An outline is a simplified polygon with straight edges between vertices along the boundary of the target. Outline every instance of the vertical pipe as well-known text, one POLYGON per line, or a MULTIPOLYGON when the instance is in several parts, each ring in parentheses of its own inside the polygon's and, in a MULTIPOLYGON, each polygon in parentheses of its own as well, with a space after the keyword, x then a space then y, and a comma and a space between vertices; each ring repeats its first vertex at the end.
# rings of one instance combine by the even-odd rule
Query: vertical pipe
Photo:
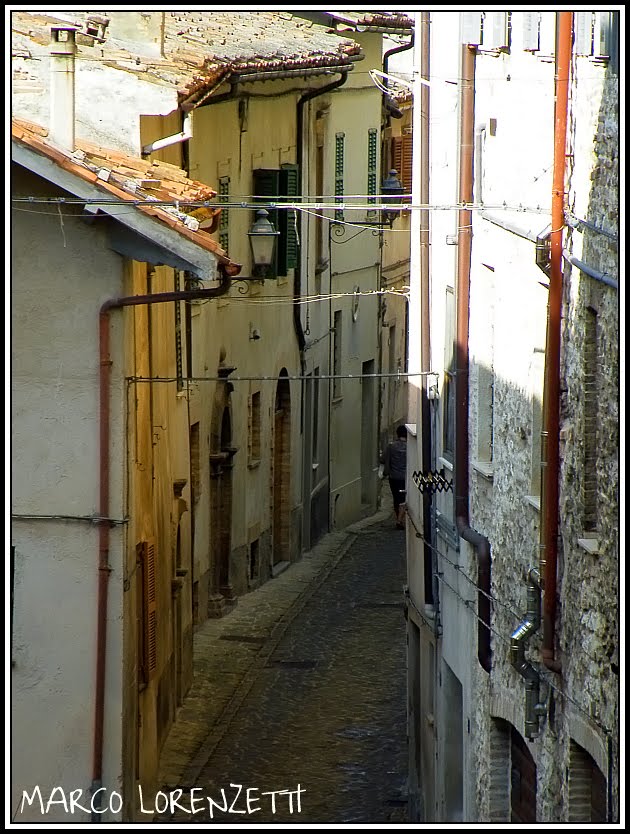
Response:
POLYGON ((110 355, 110 332, 109 327, 111 310, 129 306, 147 305, 174 301, 213 298, 225 294, 230 286, 230 278, 225 270, 221 270, 221 282, 218 288, 170 292, 151 295, 142 295, 110 299, 102 305, 99 314, 99 517, 99 542, 97 616, 97 637, 92 780, 92 822, 102 822, 101 791, 95 800, 94 796, 102 788, 103 732, 104 723, 107 635, 108 582, 111 569, 109 562, 109 491, 110 469, 109 451, 110 431, 110 412, 109 405, 112 361, 110 355))
POLYGON ((572 47, 572 12, 558 12, 556 16, 557 24, 557 43, 554 140, 554 160, 552 194, 551 264, 548 308, 546 357, 543 402, 541 505, 542 516, 540 552, 540 572, 543 579, 543 638, 542 655, 545 666, 559 673, 562 667, 555 657, 555 636, 559 494, 559 418, 561 318, 563 287, 563 266, 562 243, 564 222, 564 201, 569 78, 572 47))
MULTIPOLYGON (((419 244, 420 250, 420 296, 421 318, 421 348, 420 352, 421 370, 426 373, 431 370, 430 339, 430 217, 428 209, 420 212, 419 244)), ((430 87, 428 83, 421 85, 420 94, 420 188, 420 204, 429 206, 430 192, 429 184, 430 178, 430 87)), ((428 491, 423 494, 424 571, 425 579, 425 601, 435 606, 439 597, 431 579, 436 573, 436 557, 433 547, 432 506, 432 494, 428 491)), ((421 394, 422 466, 423 472, 430 472, 432 463, 432 445, 430 403, 428 395, 429 375, 423 376, 421 394)), ((420 12, 420 42, 421 50, 420 65, 421 79, 430 82, 430 12, 420 12)), ((435 617, 434 621, 436 629, 439 618, 435 617)))
MULTIPOLYGON (((472 240, 472 210, 461 208, 458 213, 458 244, 456 300, 456 380, 455 417, 456 436, 455 445, 455 511, 458 534, 475 547, 478 564, 478 661, 486 673, 491 671, 490 597, 491 585, 491 553, 489 540, 469 525, 469 452, 468 425, 469 395, 468 391, 469 369, 469 305, 472 240)), ((459 203, 465 205, 473 202, 474 95, 475 61, 475 50, 466 44, 462 46, 461 77, 461 123, 460 146, 459 203)))

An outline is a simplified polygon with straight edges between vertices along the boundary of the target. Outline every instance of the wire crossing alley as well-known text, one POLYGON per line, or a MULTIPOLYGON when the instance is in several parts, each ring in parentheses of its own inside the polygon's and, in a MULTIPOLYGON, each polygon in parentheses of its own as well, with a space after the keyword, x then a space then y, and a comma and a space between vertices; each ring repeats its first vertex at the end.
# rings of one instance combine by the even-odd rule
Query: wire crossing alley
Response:
MULTIPOLYGON (((221 633, 213 642, 227 650, 219 668, 206 674, 223 676, 228 687, 236 675, 241 677, 241 698, 233 695, 180 775, 177 785, 171 778, 157 798, 155 822, 218 823, 370 823, 407 821, 406 665, 403 584, 405 580, 404 533, 394 528, 389 509, 342 532, 329 534, 313 551, 275 580, 244 598, 251 611, 236 609, 221 621, 221 633), (273 595, 284 613, 274 628, 264 621, 274 603, 273 595), (230 650, 236 657, 231 669, 230 650)), ((186 744, 186 726, 177 721, 167 745, 167 756, 176 756, 178 736, 186 744)), ((200 714, 207 706, 199 691, 190 695, 200 714)), ((210 659, 212 640, 206 648, 210 659)))

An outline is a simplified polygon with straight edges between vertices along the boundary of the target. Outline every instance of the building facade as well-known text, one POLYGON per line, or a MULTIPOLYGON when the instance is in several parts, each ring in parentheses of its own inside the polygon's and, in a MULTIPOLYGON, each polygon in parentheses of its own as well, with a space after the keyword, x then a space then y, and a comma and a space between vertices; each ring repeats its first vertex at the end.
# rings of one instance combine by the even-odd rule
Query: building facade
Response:
MULTIPOLYGON (((432 12, 422 71, 430 67, 429 161, 421 176, 427 177, 431 204, 451 205, 451 211, 433 211, 430 220, 430 382, 410 397, 408 569, 410 796, 414 818, 429 822, 614 822, 619 820, 619 349, 618 18, 614 12, 432 12)), ((412 273, 409 343, 421 343, 423 285, 412 273)), ((420 352, 410 355, 410 372, 421 364, 420 352)))

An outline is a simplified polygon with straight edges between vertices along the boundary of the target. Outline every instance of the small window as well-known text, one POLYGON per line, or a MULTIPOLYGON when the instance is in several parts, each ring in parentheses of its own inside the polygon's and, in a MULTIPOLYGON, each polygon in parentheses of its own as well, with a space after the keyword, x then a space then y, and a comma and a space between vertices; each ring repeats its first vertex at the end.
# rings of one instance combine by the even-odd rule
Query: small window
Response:
POLYGON ((333 398, 337 399, 342 396, 342 382, 341 375, 342 365, 341 361, 342 341, 342 311, 337 310, 334 314, 333 351, 333 398))
POLYGON ((319 367, 314 370, 312 379, 313 391, 313 421, 312 444, 312 459, 313 463, 317 463, 319 458, 319 413, 320 371, 319 367))
MULTIPOLYGON (((182 315, 182 301, 175 301, 174 305, 175 325, 175 349, 176 369, 177 391, 183 390, 184 384, 184 363, 182 315)), ((174 291, 177 292, 181 290, 181 273, 177 270, 174 271, 174 291)))
POLYGON ((138 686, 142 689, 150 682, 157 669, 157 609, 155 544, 153 540, 148 540, 139 543, 136 547, 136 552, 139 581, 137 589, 137 644, 138 686))
POLYGON ((249 407, 249 463, 257 463, 261 457, 261 395, 260 391, 251 393, 249 407))
POLYGON ((251 581, 256 580, 259 576, 260 561, 259 542, 259 538, 250 543, 249 548, 249 580, 251 581))
MULTIPOLYGON (((224 251, 229 252, 229 209, 223 208, 221 211, 218 230, 219 236, 219 244, 224 251)), ((228 203, 230 190, 230 178, 226 176, 219 178, 219 184, 218 195, 220 203, 228 203)))
POLYGON ((455 377, 456 367, 455 344, 455 301, 453 288, 447 286, 446 295, 445 324, 445 358, 444 363, 445 371, 443 401, 443 456, 452 463, 454 459, 455 449, 455 377))
POLYGON ((191 476, 191 498, 193 505, 197 502, 201 494, 200 473, 200 424, 197 422, 190 427, 190 454, 191 476))

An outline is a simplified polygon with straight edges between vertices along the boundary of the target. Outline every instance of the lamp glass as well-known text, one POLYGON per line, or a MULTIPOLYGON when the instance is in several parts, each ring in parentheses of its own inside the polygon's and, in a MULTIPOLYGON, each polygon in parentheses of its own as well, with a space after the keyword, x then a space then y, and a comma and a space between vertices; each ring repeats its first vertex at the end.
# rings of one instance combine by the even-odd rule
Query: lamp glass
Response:
POLYGON ((275 229, 272 223, 268 220, 268 212, 261 208, 256 215, 256 220, 248 233, 251 248, 253 264, 257 267, 269 267, 273 262, 276 240, 279 234, 275 229))

